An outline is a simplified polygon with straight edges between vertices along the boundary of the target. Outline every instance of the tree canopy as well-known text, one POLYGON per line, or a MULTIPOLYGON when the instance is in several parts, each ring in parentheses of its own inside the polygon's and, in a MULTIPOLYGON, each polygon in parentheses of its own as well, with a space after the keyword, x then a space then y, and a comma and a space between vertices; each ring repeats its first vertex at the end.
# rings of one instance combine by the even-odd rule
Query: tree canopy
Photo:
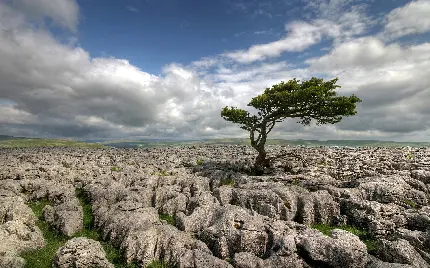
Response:
POLYGON ((310 125, 311 121, 315 120, 317 125, 328 124, 334 124, 340 122, 344 116, 351 116, 356 114, 356 104, 362 101, 357 96, 353 95, 348 97, 344 96, 338 96, 335 89, 341 87, 337 84, 338 78, 326 81, 321 78, 314 77, 306 81, 301 82, 295 78, 286 82, 281 82, 265 89, 263 93, 253 98, 248 105, 258 110, 257 115, 250 114, 248 111, 234 107, 224 107, 221 112, 221 116, 226 120, 240 125, 241 128, 250 132, 251 145, 260 153, 260 158, 265 159, 264 145, 268 135, 273 128, 276 122, 281 122, 287 118, 300 118, 299 124, 310 125), (254 137, 258 132, 258 138, 254 137))

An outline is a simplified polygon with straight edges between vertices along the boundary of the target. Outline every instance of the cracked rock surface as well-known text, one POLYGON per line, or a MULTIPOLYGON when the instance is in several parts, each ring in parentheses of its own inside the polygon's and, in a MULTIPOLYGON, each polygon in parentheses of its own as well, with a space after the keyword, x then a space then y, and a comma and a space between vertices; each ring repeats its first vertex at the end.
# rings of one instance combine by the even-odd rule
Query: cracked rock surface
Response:
POLYGON ((82 237, 77 237, 67 241, 65 245, 58 250, 54 258, 52 268, 67 268, 71 267, 80 268, 84 268, 89 267, 94 268, 99 267, 110 268, 114 268, 114 265, 108 262, 106 258, 105 253, 101 246, 100 242, 90 239, 82 237))
MULTIPOLYGON (((237 145, 203 145, 196 146, 142 149, 95 149, 55 148, 0 149, 0 266, 22 267, 24 261, 18 256, 23 251, 43 247, 44 241, 39 229, 35 225, 35 217, 26 203, 31 200, 48 199, 53 206, 46 206, 43 211, 45 220, 65 235, 71 236, 82 228, 82 208, 76 196, 77 189, 86 196, 92 207, 95 225, 105 239, 121 249, 127 262, 134 262, 143 267, 155 260, 161 260, 175 267, 238 267, 243 268, 298 267, 355 267, 372 268, 395 267, 430 267, 430 148, 347 148, 266 146, 270 156, 278 155, 271 173, 260 176, 248 175, 256 154, 252 147, 237 145), (342 229, 346 225, 365 231, 375 248, 371 249, 363 238, 342 229), (333 229, 325 235, 312 227, 330 225, 333 229)), ((98 242, 82 238, 74 238, 58 251, 54 261, 56 267, 89 267, 97 262, 101 267, 110 267, 98 242)))

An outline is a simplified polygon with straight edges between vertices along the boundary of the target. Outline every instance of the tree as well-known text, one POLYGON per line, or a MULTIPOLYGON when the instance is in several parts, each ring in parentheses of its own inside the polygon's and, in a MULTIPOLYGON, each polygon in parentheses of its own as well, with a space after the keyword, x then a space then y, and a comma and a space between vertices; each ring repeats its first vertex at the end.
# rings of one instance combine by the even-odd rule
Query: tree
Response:
POLYGON ((264 147, 267 139, 267 135, 271 132, 276 123, 281 122, 287 118, 300 118, 299 124, 309 125, 314 118, 317 125, 328 124, 334 124, 340 122, 343 116, 351 116, 356 114, 356 104, 362 101, 354 95, 349 97, 343 96, 338 96, 334 90, 341 87, 336 84, 338 78, 325 82, 321 79, 313 77, 309 80, 301 82, 298 80, 294 79, 274 85, 270 88, 266 88, 264 93, 253 98, 247 106, 251 106, 258 110, 258 115, 252 115, 247 111, 233 107, 224 107, 221 112, 221 116, 226 120, 239 124, 241 128, 250 132, 251 146, 258 151, 254 166, 258 171, 270 166, 270 161, 266 159, 267 155, 264 147))

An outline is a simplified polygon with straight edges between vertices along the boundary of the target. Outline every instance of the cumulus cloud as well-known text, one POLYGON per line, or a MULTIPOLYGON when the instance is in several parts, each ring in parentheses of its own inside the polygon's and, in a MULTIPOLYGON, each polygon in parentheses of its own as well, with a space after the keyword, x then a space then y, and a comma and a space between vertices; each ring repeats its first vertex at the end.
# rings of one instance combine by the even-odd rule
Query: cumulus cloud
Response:
POLYGON ((424 33, 430 31, 430 0, 416 0, 409 3, 402 7, 397 8, 391 11, 386 17, 385 34, 388 38, 395 38, 408 35, 424 33))
POLYGON ((362 7, 358 6, 352 6, 349 11, 341 13, 343 14, 334 18, 336 20, 323 18, 315 19, 310 22, 302 21, 296 21, 289 23, 285 26, 287 33, 286 37, 270 43, 265 44, 255 45, 245 50, 240 50, 224 53, 223 56, 241 63, 250 63, 280 56, 283 52, 301 52, 320 42, 324 37, 334 39, 335 43, 338 43, 364 33, 366 29, 366 25, 370 23, 370 19, 365 15, 362 7))
POLYGON ((387 44, 373 37, 367 37, 340 44, 328 54, 318 58, 309 59, 310 70, 317 71, 323 71, 339 77, 344 89, 348 92, 357 94, 363 101, 359 106, 359 111, 357 115, 338 125, 339 129, 363 131, 368 130, 375 130, 386 133, 406 133, 416 131, 424 131, 430 128, 430 110, 425 100, 430 98, 430 82, 427 71, 430 67, 430 43, 425 43, 413 46, 405 47, 398 44, 387 44))
MULTIPOLYGON (((19 10, 24 13, 27 17, 35 20, 41 22, 46 18, 50 18, 55 23, 60 26, 68 29, 74 32, 77 28, 79 17, 79 8, 77 2, 74 0, 40 0, 36 1, 32 0, 10 0, 13 7, 19 10)), ((5 8, 4 4, 0 9, 1 8, 5 8)))
POLYGON ((343 43, 336 47, 328 54, 318 58, 308 59, 306 62, 314 69, 322 70, 333 69, 342 70, 346 68, 361 67, 369 67, 380 66, 405 56, 401 48, 398 44, 393 44, 386 46, 384 44, 381 40, 373 37, 366 37, 357 39, 343 43))
MULTIPOLYGON (((430 96, 430 82, 427 71, 430 67, 430 43, 426 42, 409 46, 387 41, 376 36, 364 36, 372 22, 360 6, 343 5, 341 0, 318 0, 312 8, 327 7, 320 17, 307 21, 295 21, 286 25, 286 38, 270 43, 258 45, 245 50, 228 52, 210 57, 204 57, 186 66, 172 63, 165 66, 161 75, 154 75, 143 71, 125 59, 101 57, 95 59, 83 48, 73 44, 61 44, 45 27, 32 27, 26 9, 31 3, 21 0, 8 5, 0 4, 0 99, 0 133, 27 136, 46 136, 92 138, 144 137, 148 136, 193 138, 200 137, 247 137, 248 133, 237 126, 222 119, 220 113, 221 107, 233 105, 254 111, 245 105, 255 96, 273 84, 295 78, 302 80, 315 76, 331 79, 339 76, 339 94, 355 94, 363 99, 356 116, 346 118, 339 124, 319 127, 315 126, 305 127, 291 119, 275 126, 271 134, 272 138, 343 139, 365 138, 374 139, 413 139, 410 135, 428 140, 430 129, 430 109, 428 103, 430 96), (287 51, 294 52, 302 51, 326 39, 333 39, 333 46, 323 51, 324 55, 308 59, 299 67, 285 60, 276 61, 276 57, 287 51)), ((77 22, 69 24, 57 18, 56 23, 70 30, 77 22)), ((44 6, 39 13, 49 17, 48 8, 44 6)), ((398 10, 409 9, 407 5, 398 10)))
POLYGON ((144 72, 124 59, 108 58, 92 58, 83 48, 61 44, 46 30, 32 28, 20 11, 0 4, 0 26, 4 30, 0 32, 0 89, 0 98, 8 100, 8 104, 0 104, 1 109, 0 126, 8 125, 8 132, 15 133, 19 130, 26 134, 25 128, 38 135, 52 135, 72 137, 93 136, 121 136, 129 134, 151 135, 164 129, 166 135, 182 135, 196 126, 192 124, 210 124, 207 119, 219 114, 222 95, 216 96, 204 86, 194 70, 173 63, 165 67, 161 76, 157 76, 144 72))

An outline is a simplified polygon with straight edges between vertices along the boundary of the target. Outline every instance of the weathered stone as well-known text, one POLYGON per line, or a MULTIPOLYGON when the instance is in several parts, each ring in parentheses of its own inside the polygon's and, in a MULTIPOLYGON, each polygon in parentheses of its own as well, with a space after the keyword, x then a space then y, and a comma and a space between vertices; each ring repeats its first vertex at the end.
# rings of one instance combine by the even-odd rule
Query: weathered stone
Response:
POLYGON ((388 262, 407 264, 412 265, 416 267, 430 267, 430 264, 426 262, 414 248, 410 244, 408 241, 401 239, 394 241, 389 241, 384 239, 378 240, 377 251, 377 257, 382 260, 388 262))
POLYGON ((58 205, 53 206, 46 206, 43 210, 43 215, 45 220, 53 227, 63 234, 67 236, 72 236, 83 228, 83 210, 80 204, 78 199, 74 198, 66 201, 58 205))
POLYGON ((109 262, 106 257, 103 249, 101 246, 100 242, 90 239, 82 237, 78 237, 70 240, 56 252, 56 254, 52 262, 52 267, 57 268, 68 268, 72 267, 79 268, 85 268, 89 267, 94 268, 103 267, 108 268, 112 268, 115 266, 109 262))
POLYGON ((329 265, 333 267, 364 267, 367 261, 367 249, 365 244, 360 241, 358 237, 346 231, 338 229, 334 229, 329 237, 322 234, 316 231, 307 230, 296 237, 296 242, 302 253, 303 254, 299 254, 310 262, 316 265, 329 265))
MULTIPOLYGON (((55 227, 56 218, 68 219, 70 210, 76 212, 76 187, 89 197, 95 220, 95 227, 101 231, 104 238, 124 250, 128 261, 136 261, 141 265, 157 259, 172 262, 175 267, 231 267, 227 260, 242 266, 258 264, 267 267, 305 267, 322 265, 339 266, 347 259, 349 265, 359 267, 407 267, 411 264, 390 263, 372 257, 365 252, 362 244, 344 234, 337 238, 325 236, 308 228, 314 223, 356 226, 368 231, 372 238, 409 241, 408 249, 427 264, 430 258, 429 195, 430 150, 405 148, 319 148, 267 146, 268 155, 284 154, 273 162, 273 173, 260 176, 247 176, 255 157, 255 150, 249 146, 212 145, 206 146, 135 149, 85 149, 73 148, 51 149, 41 148, 0 150, 0 163, 5 163, 0 172, 0 230, 8 258, 19 261, 19 252, 40 246, 35 225, 36 219, 24 202, 30 200, 48 199, 52 204, 44 209, 44 218, 55 227), (168 214, 175 218, 175 227, 160 221, 158 213, 168 214)), ((406 254, 392 245, 389 251, 399 259, 406 254)), ((73 233, 77 228, 72 228, 64 233, 73 233)), ((63 220, 63 226, 57 229, 65 228, 67 220, 63 220)))

